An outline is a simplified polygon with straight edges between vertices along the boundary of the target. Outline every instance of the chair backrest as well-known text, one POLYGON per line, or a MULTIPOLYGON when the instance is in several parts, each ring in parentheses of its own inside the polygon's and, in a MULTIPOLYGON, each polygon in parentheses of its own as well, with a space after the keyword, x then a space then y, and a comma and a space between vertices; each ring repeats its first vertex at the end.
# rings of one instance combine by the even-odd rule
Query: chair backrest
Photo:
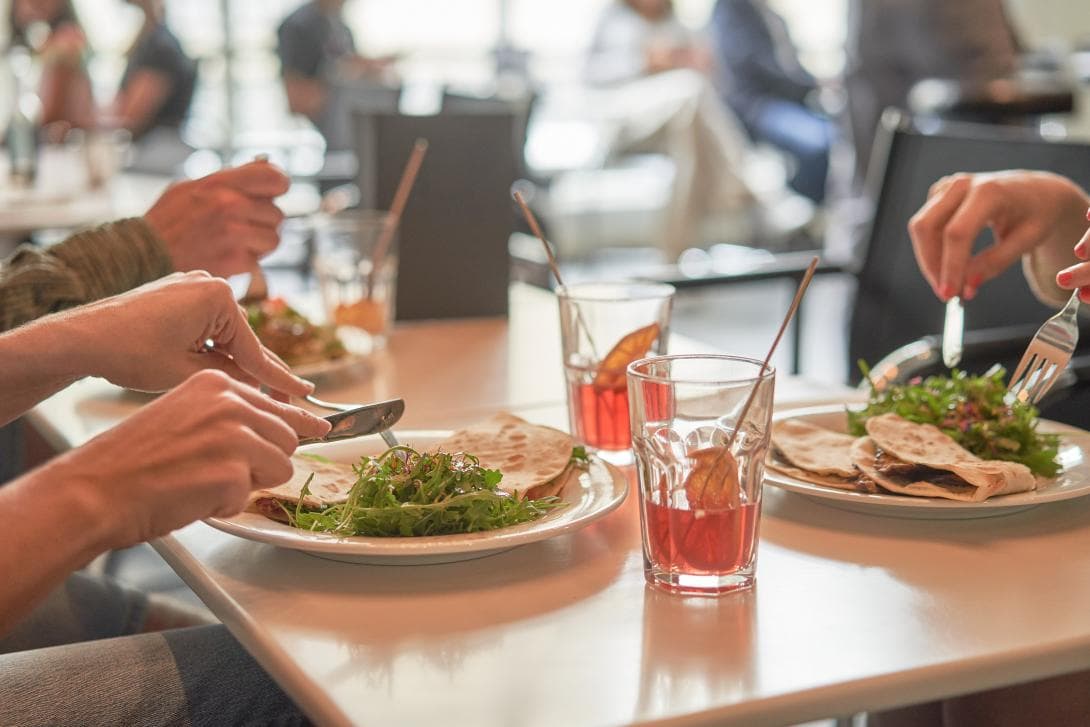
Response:
POLYGON ((397 320, 506 315, 510 269, 508 246, 514 225, 509 192, 517 177, 516 149, 521 149, 521 141, 516 138, 520 125, 516 111, 491 108, 478 112, 447 112, 434 116, 409 116, 387 112, 356 112, 356 146, 360 164, 361 206, 388 210, 415 138, 428 139, 428 152, 403 215, 399 230, 399 265, 396 306, 397 320))
MULTIPOLYGON (((942 176, 958 172, 982 172, 1016 168, 1052 171, 1067 176, 1090 190, 1090 145, 1047 140, 1029 130, 979 125, 947 124, 931 129, 918 128, 904 116, 888 113, 875 146, 868 184, 875 210, 868 234, 864 238, 857 297, 849 330, 850 380, 859 380, 855 362, 860 359, 873 363, 896 348, 927 335, 941 332, 945 312, 918 270, 907 229, 908 220, 925 203, 929 187, 942 176)), ((982 287, 976 299, 966 304, 966 330, 976 330, 1042 322, 1054 312, 1032 297, 1019 265, 982 287)), ((987 231, 976 242, 977 249, 991 241, 987 231)))

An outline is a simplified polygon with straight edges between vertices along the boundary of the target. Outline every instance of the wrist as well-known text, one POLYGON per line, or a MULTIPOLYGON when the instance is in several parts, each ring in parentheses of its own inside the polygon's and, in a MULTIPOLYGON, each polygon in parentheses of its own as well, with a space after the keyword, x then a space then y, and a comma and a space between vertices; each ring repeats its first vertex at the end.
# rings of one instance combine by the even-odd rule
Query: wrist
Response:
POLYGON ((71 569, 78 569, 100 554, 119 546, 123 539, 117 531, 118 516, 116 505, 110 503, 102 489, 85 467, 80 467, 80 450, 74 450, 58 457, 13 483, 11 494, 16 502, 12 503, 26 514, 32 512, 49 514, 45 529, 57 535, 57 541, 62 544, 54 554, 66 561, 65 565, 71 569))
POLYGON ((93 348, 80 347, 77 339, 83 338, 79 325, 72 322, 73 314, 69 312, 62 312, 33 321, 4 335, 6 345, 0 352, 0 363, 9 353, 21 357, 24 366, 29 363, 33 370, 34 383, 59 390, 88 375, 86 363, 93 348), (29 352, 29 362, 26 357, 29 352))

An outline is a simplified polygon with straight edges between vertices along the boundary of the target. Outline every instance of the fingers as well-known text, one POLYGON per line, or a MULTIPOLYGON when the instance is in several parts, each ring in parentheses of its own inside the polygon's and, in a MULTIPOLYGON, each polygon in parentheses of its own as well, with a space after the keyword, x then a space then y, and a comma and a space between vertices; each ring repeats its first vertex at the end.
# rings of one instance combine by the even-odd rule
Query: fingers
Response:
POLYGON ((216 328, 209 335, 218 350, 229 355, 237 367, 261 384, 271 389, 302 398, 313 391, 313 384, 293 375, 284 363, 261 345, 255 334, 249 326, 242 311, 232 299, 226 304, 231 310, 218 319, 216 328))
POLYGON ((1030 248, 1034 240, 1026 236, 1033 234, 1032 230, 1025 229, 1009 234, 972 257, 967 264, 965 271, 965 282, 961 295, 967 300, 974 299, 979 288, 983 283, 996 277, 1020 259, 1024 251, 1030 248))
POLYGON ((936 294, 941 298, 941 278, 943 262, 944 238, 946 225, 968 195, 971 182, 968 177, 961 177, 947 182, 943 179, 933 187, 930 199, 909 221, 909 231, 917 261, 922 273, 936 294))
MULTIPOLYGON (((971 189, 949 219, 943 232, 942 251, 942 264, 939 279, 939 295, 944 300, 962 293, 966 285, 966 273, 974 242, 979 235, 993 220, 1000 211, 1002 200, 990 185, 980 185, 971 189)), ((974 287, 978 287, 984 280, 974 280, 974 287)))
POLYGON ((263 437, 259 432, 253 430, 239 434, 232 443, 243 458, 250 463, 250 473, 252 486, 256 488, 273 486, 283 483, 291 477, 293 469, 289 456, 263 437))
POLYGON ((290 185, 290 179, 277 167, 265 161, 258 161, 222 170, 204 177, 202 181, 226 186, 251 197, 274 198, 286 193, 290 185))
POLYGON ((1083 287, 1090 286, 1090 263, 1080 263, 1064 269, 1059 272, 1056 277, 1056 281, 1059 286, 1064 289, 1071 290, 1083 287))
POLYGON ((1090 259, 1090 230, 1086 231, 1074 248, 1074 254, 1079 258, 1085 260, 1090 259))
POLYGON ((281 438, 280 442, 285 446, 291 445, 285 451, 289 453, 295 449, 298 437, 320 437, 328 433, 330 426, 329 422, 302 409, 264 395, 255 389, 247 388, 240 388, 237 395, 249 405, 276 418, 289 428, 291 433, 291 440, 281 438))

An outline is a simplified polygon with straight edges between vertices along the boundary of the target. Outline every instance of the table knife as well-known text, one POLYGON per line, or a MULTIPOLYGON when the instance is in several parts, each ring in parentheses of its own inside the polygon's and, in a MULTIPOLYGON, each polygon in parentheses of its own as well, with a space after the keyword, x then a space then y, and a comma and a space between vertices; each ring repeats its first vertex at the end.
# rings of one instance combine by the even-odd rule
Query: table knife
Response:
POLYGON ((398 422, 404 412, 405 405, 403 399, 393 399, 353 408, 324 417, 331 425, 331 430, 324 437, 300 439, 299 444, 334 441, 384 432, 398 422))
POLYGON ((963 351, 964 319, 964 310, 960 296, 954 296, 947 301, 946 305, 942 344, 942 356, 944 364, 949 368, 953 368, 960 362, 963 351))

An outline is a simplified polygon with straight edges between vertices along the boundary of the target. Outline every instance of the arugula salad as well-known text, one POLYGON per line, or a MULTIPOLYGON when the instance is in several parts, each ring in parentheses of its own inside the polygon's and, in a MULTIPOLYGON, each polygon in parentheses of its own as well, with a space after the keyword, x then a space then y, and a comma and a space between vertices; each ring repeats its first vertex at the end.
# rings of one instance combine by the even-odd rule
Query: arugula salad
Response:
POLYGON ((565 504, 559 497, 552 496, 535 499, 520 498, 499 488, 502 475, 499 471, 481 467, 477 456, 461 453, 424 453, 407 446, 397 446, 376 457, 364 457, 353 469, 358 477, 344 502, 313 510, 301 504, 309 493, 310 479, 303 488, 299 503, 291 507, 282 505, 291 525, 302 529, 332 533, 344 536, 429 536, 486 531, 532 521, 565 504))
MULTIPOLYGON (((1007 399, 1006 372, 1001 366, 995 366, 983 375, 977 377, 955 369, 949 376, 933 376, 878 390, 872 383, 868 405, 860 411, 848 411, 849 433, 858 436, 866 435, 864 424, 868 418, 886 413, 894 413, 912 422, 936 426, 963 447, 983 459, 1005 460, 1023 463, 1035 474, 1047 477, 1055 476, 1060 468, 1057 462, 1059 435, 1038 433, 1038 412, 1032 405, 1007 399)), ((870 382, 869 369, 861 361, 860 368, 870 382)))

